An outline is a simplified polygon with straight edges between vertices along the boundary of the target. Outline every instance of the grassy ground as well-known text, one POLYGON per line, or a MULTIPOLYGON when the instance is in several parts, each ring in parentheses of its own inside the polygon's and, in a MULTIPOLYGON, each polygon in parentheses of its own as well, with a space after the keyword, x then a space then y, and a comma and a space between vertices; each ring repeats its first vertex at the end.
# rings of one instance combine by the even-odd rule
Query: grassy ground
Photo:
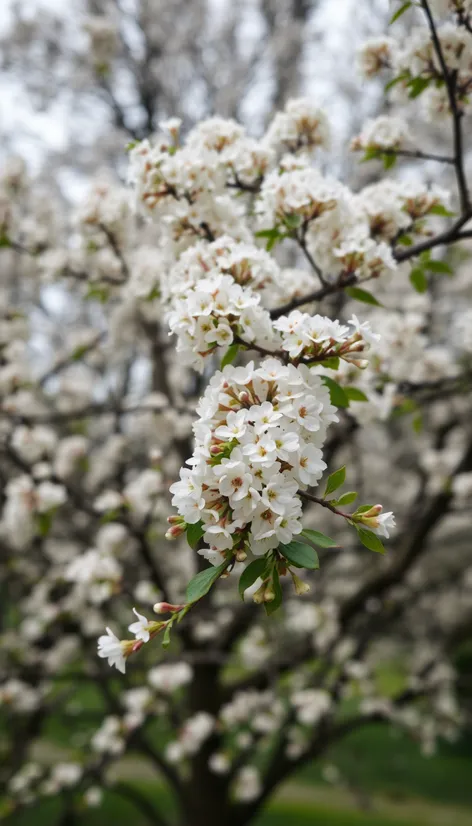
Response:
MULTIPOLYGON (((325 756, 324 765, 331 763, 337 767, 343 779, 350 785, 370 793, 380 793, 385 797, 400 800, 407 798, 422 798, 444 804, 472 807, 472 737, 455 744, 442 744, 435 756, 428 758, 423 756, 418 745, 405 736, 384 726, 380 725, 356 732, 333 749, 325 756)), ((309 766, 298 778, 302 783, 318 785, 322 777, 322 765, 309 766)))
MULTIPOLYGON (((423 757, 417 744, 385 726, 380 725, 361 730, 345 740, 324 757, 323 763, 308 767, 282 789, 255 826, 363 826, 472 826, 472 738, 453 745, 443 744, 433 758, 423 757), (323 780, 323 767, 334 764, 340 772, 341 786, 332 787, 323 780), (359 800, 365 805, 359 810, 359 800)), ((108 794, 103 809, 85 811, 80 826, 149 826, 149 820, 143 817, 131 803, 113 794, 108 794)), ((159 808, 163 803, 162 793, 156 790, 155 780, 144 765, 131 757, 124 760, 118 776, 139 785, 159 808)), ((10 821, 11 826, 56 826, 60 812, 55 801, 50 801, 10 821)))
MULTIPOLYGON (((307 790, 306 786, 292 784, 284 789, 254 826, 471 826, 470 812, 458 808, 427 804, 423 801, 410 801, 406 804, 394 804, 377 797, 372 799, 372 811, 357 811, 352 809, 352 799, 346 794, 318 788, 307 790)), ((82 821, 86 826, 149 826, 149 821, 137 812, 133 805, 110 793, 102 810, 87 810, 82 821)), ((15 826, 55 826, 60 812, 56 801, 49 801, 15 819, 15 826)), ((160 805, 159 795, 153 792, 151 796, 155 805, 160 805)), ((140 783, 142 791, 151 792, 140 783)))

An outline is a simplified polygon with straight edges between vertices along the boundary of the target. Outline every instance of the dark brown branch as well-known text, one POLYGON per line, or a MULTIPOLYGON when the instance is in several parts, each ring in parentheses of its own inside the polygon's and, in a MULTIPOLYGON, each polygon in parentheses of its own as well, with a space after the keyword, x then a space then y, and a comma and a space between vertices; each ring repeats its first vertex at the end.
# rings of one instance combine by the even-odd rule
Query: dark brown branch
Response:
POLYGON ((470 200, 464 165, 464 156, 462 126, 463 111, 459 108, 456 94, 457 88, 457 71, 449 71, 444 55, 442 47, 428 0, 420 0, 423 9, 427 19, 435 52, 439 62, 446 87, 447 94, 452 117, 453 127, 454 163, 462 213, 464 214, 470 211, 470 200))

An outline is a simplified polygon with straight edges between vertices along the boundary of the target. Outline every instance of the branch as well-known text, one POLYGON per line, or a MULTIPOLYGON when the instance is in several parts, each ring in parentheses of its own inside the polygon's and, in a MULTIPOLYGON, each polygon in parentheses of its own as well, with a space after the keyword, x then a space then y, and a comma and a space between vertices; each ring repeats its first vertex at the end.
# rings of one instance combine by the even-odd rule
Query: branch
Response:
POLYGON ((435 52, 437 56, 445 82, 453 123, 454 162, 462 214, 470 212, 470 200, 464 166, 462 124, 463 111, 459 108, 456 96, 457 72, 449 71, 428 0, 420 0, 423 9, 427 19, 435 52))

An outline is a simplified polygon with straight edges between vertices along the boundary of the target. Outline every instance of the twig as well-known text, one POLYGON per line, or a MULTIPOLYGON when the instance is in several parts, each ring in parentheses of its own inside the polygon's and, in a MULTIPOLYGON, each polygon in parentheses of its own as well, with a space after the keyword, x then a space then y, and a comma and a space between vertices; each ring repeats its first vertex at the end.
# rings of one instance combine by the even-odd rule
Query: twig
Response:
POLYGON ((453 123, 454 161, 461 208, 463 214, 470 212, 470 200, 464 166, 462 123, 463 112, 458 106, 456 95, 457 75, 456 71, 449 71, 428 0, 419 0, 427 18, 433 44, 445 82, 453 123))

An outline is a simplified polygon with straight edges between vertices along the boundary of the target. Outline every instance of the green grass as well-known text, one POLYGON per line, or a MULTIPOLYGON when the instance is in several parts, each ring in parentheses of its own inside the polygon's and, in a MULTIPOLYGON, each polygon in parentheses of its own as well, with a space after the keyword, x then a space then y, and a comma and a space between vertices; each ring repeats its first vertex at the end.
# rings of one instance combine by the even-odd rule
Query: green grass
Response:
MULTIPOLYGON (((472 807, 472 738, 464 739, 458 744, 441 744, 436 755, 430 758, 424 757, 421 753, 419 745, 406 736, 383 725, 369 727, 355 733, 331 749, 324 759, 324 763, 333 763, 340 771, 343 778, 352 785, 372 793, 380 793, 399 800, 410 797, 419 797, 445 804, 472 807)), ((305 769, 298 778, 309 785, 322 783, 322 767, 317 763, 305 769)))
MULTIPOLYGON (((276 802, 255 822, 253 826, 425 826, 429 821, 398 819, 380 814, 336 809, 327 806, 305 803, 301 804, 294 802, 276 802)), ((133 805, 109 793, 102 808, 98 810, 89 809, 84 814, 80 821, 83 826, 149 826, 149 821, 137 812, 133 805)), ((61 812, 57 801, 47 801, 37 806, 32 810, 21 814, 9 822, 16 826, 56 826, 61 812)))

